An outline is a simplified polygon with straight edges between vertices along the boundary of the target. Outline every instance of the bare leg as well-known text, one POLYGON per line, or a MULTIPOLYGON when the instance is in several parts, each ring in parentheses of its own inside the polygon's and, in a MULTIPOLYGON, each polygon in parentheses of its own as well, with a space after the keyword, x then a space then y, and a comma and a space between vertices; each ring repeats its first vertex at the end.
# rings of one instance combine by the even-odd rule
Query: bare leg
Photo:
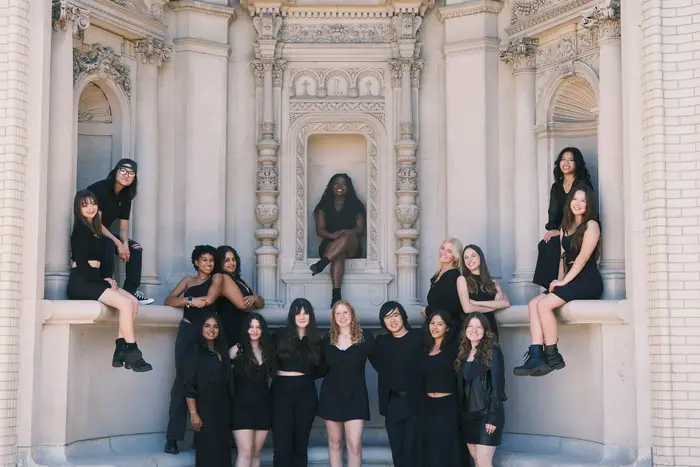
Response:
POLYGON ((352 257, 357 253, 358 241, 357 235, 350 233, 344 233, 338 238, 332 241, 325 250, 322 258, 310 267, 313 275, 316 275, 325 269, 325 267, 340 256, 348 257, 352 257))
POLYGON ((544 342, 544 336, 538 312, 538 302, 548 295, 541 294, 531 300, 528 304, 529 320, 529 324, 531 336, 531 343, 534 345, 542 345, 544 342))
POLYGON ((138 306, 138 302, 133 300, 114 289, 106 289, 98 299, 102 303, 106 305, 117 309, 119 314, 119 331, 118 336, 123 336, 127 343, 133 343, 136 341, 134 327, 134 317, 138 306))
POLYGON ((348 454, 348 467, 362 467, 362 438, 364 426, 364 420, 352 420, 344 423, 346 443, 348 454))
POLYGON ((251 467, 260 467, 261 461, 261 455, 268 432, 267 430, 256 430, 254 433, 254 449, 251 467))
POLYGON ((343 423, 325 420, 325 424, 327 429, 329 450, 329 467, 343 467, 343 423))
POLYGON ((252 467, 254 448, 254 444, 255 432, 252 430, 235 430, 233 433, 236 441, 237 453, 235 467, 252 467))
POLYGON ((474 457, 476 465, 476 467, 493 467, 493 458, 496 450, 496 446, 475 445, 475 453, 474 457))
POLYGON ((557 344, 558 336, 558 323, 553 311, 556 308, 558 308, 565 304, 565 301, 553 294, 549 294, 537 303, 537 311, 541 324, 545 342, 549 345, 553 345, 557 344))

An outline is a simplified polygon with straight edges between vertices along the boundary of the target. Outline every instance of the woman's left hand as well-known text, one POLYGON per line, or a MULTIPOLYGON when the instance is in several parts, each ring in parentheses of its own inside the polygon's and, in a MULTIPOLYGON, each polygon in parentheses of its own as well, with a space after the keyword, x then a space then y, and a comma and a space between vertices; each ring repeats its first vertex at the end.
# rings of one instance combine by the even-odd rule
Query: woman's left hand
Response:
POLYGON ((246 308, 251 308, 255 305, 256 301, 256 297, 252 295, 250 296, 245 296, 244 298, 244 302, 246 306, 246 308))
POLYGON ((549 290, 550 293, 553 292, 556 287, 560 287, 566 285, 566 282, 562 280, 555 280, 550 283, 549 290))
POLYGON ((488 422, 485 426, 485 430, 488 435, 490 435, 494 433, 496 429, 496 426, 491 424, 488 424, 488 422))

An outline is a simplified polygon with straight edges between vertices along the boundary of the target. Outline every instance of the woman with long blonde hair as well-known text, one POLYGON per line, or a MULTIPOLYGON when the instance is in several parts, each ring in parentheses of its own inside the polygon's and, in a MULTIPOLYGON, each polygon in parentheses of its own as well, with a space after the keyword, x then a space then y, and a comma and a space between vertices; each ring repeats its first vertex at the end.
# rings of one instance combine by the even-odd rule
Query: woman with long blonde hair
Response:
POLYGON ((329 333, 324 337, 322 346, 328 371, 321 386, 318 414, 325 422, 328 434, 329 452, 329 467, 343 467, 343 437, 345 437, 348 454, 348 467, 362 467, 362 436, 365 422, 370 419, 369 403, 365 377, 365 368, 368 357, 372 354, 374 347, 374 338, 371 332, 362 329, 355 311, 347 300, 340 300, 333 305, 329 333))
MULTIPOLYGON (((429 316, 437 310, 442 310, 449 313, 453 323, 461 323, 463 313, 458 291, 457 286, 458 279, 461 275, 462 263, 462 245, 458 238, 451 237, 442 242, 439 248, 438 255, 438 265, 436 270, 430 281, 431 285, 427 297, 427 307, 421 308, 421 312, 424 317, 429 316)), ((459 329, 458 325, 455 329, 459 329)))

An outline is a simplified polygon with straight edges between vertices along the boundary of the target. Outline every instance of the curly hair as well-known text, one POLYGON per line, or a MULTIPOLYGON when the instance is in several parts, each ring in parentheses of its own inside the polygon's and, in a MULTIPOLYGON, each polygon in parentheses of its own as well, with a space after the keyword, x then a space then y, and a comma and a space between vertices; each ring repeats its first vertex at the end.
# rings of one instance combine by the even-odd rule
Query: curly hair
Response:
POLYGON ((593 187, 590 174, 587 168, 582 152, 577 147, 566 147, 560 151, 554 163, 553 174, 555 181, 561 184, 563 181, 564 175, 560 167, 560 163, 565 153, 571 153, 574 159, 575 169, 575 177, 576 181, 585 183, 587 185, 592 188, 593 187))
POLYGON ((313 211, 313 215, 316 216, 319 211, 327 212, 334 208, 334 202, 333 183, 336 178, 341 177, 346 180, 348 187, 348 191, 345 200, 345 207, 364 216, 367 213, 364 205, 358 197, 350 176, 345 173, 336 173, 329 180, 320 200, 313 211))
POLYGON ((235 369, 236 373, 248 376, 252 374, 254 366, 257 366, 257 361, 252 348, 250 337, 248 331, 253 321, 258 321, 261 328, 261 335, 259 344, 262 354, 263 365, 265 366, 266 374, 271 378, 276 372, 276 361, 274 347, 269 331, 267 323, 262 315, 252 311, 247 318, 246 325, 242 328, 238 354, 235 361, 235 369))
POLYGON ((225 258, 227 253, 231 252, 234 256, 236 263, 236 267, 233 273, 231 274, 234 280, 241 280, 241 260, 239 255, 236 250, 232 247, 228 245, 223 245, 216 248, 214 256, 215 262, 214 273, 225 273, 223 266, 225 258))
POLYGON ((483 328, 484 332, 484 336, 477 345, 475 356, 475 360, 477 359, 490 368, 492 364, 492 350, 496 341, 495 335, 490 328, 487 318, 481 312, 474 312, 467 315, 463 323, 459 342, 458 353, 454 363, 454 367, 455 371, 459 371, 463 362, 466 361, 472 349, 472 344, 468 337, 466 332, 470 322, 474 319, 478 320, 483 328))
POLYGON ((340 333, 340 328, 335 319, 336 312, 339 306, 345 306, 350 310, 351 316, 351 322, 350 326, 351 330, 351 338, 352 344, 356 344, 364 342, 364 338, 356 312, 347 300, 339 300, 332 306, 330 329, 330 341, 332 345, 337 345, 340 333))
POLYGON ((197 245, 193 250, 191 256, 191 261, 194 269, 198 271, 198 268, 196 264, 196 261, 206 254, 210 254, 214 258, 216 251, 214 247, 210 245, 197 245))
POLYGON ((295 318, 301 311, 305 311, 309 316, 309 322, 306 328, 306 335, 309 348, 311 362, 316 365, 321 361, 321 337, 317 325, 314 309, 310 302, 304 298, 297 298, 292 301, 290 306, 285 327, 281 330, 277 340, 277 355, 280 360, 285 360, 291 357, 297 348, 301 344, 295 318))

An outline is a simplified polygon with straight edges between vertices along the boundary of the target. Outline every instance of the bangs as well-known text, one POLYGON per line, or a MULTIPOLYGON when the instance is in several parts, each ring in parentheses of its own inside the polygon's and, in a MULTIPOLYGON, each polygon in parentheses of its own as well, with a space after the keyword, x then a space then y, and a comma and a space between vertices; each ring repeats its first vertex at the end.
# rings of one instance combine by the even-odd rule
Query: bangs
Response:
POLYGON ((97 199, 95 195, 91 193, 86 193, 82 195, 79 198, 78 202, 81 207, 87 206, 89 204, 93 204, 93 203, 97 205, 98 203, 97 199))

